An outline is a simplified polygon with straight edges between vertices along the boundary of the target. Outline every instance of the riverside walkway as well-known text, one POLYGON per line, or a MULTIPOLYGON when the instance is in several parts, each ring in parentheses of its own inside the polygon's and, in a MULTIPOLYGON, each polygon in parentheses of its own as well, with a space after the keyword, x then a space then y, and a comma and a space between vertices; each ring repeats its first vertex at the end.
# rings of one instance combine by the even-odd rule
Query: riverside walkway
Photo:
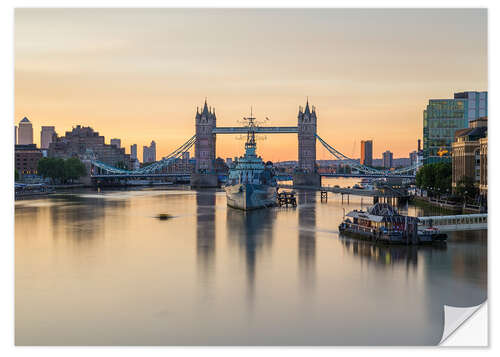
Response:
POLYGON ((419 226, 423 228, 434 227, 444 232, 456 231, 471 230, 483 230, 488 228, 487 218, 488 214, 484 213, 482 214, 469 214, 461 215, 439 216, 432 216, 418 217, 419 221, 419 226))

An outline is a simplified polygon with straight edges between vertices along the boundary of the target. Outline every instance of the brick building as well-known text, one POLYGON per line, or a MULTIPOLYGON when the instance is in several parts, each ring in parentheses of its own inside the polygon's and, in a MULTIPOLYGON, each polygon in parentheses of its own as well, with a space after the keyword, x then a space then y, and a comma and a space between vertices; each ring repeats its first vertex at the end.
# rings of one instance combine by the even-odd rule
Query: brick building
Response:
POLYGON ((29 144, 27 145, 15 145, 15 168, 21 176, 28 175, 36 175, 37 171, 38 161, 43 157, 41 149, 37 149, 35 144, 29 144))
POLYGON ((81 159, 91 151, 97 160, 112 166, 118 166, 130 169, 132 165, 130 155, 125 153, 125 149, 112 145, 105 144, 105 138, 95 131, 90 127, 83 127, 78 125, 70 131, 66 132, 64 137, 55 137, 53 142, 49 144, 48 156, 64 158, 77 157, 81 159))

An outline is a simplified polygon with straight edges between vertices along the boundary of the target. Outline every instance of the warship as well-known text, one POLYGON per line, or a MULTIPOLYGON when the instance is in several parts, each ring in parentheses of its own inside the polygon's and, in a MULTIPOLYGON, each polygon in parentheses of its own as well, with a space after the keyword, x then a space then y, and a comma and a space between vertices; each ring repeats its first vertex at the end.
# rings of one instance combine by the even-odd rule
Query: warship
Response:
POLYGON ((230 207, 243 210, 250 210, 274 206, 277 204, 277 195, 278 187, 274 169, 272 163, 264 163, 261 157, 257 156, 256 151, 256 142, 255 138, 256 124, 255 119, 251 113, 250 117, 242 118, 248 123, 247 128, 247 139, 245 145, 245 153, 234 162, 230 168, 228 178, 224 188, 226 193, 227 205, 230 207))

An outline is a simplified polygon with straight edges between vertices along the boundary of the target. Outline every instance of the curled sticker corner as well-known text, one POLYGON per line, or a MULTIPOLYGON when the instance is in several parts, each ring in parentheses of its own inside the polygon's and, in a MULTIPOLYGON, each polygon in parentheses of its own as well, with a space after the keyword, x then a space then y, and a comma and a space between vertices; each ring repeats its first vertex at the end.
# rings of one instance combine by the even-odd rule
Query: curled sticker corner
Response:
POLYGON ((444 321, 443 332, 441 340, 438 345, 440 345, 452 334, 467 320, 481 307, 484 303, 476 306, 466 307, 456 307, 452 306, 444 305, 444 321))

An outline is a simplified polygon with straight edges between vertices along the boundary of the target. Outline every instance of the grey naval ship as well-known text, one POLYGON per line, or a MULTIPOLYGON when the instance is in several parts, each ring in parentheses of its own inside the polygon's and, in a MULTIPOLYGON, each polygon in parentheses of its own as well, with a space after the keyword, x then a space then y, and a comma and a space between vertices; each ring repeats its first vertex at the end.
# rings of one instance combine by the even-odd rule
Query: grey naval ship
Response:
POLYGON ((243 210, 250 210, 274 206, 277 204, 277 194, 278 188, 276 179, 274 169, 271 163, 265 164, 262 159, 256 155, 256 149, 255 132, 256 128, 255 119, 251 116, 243 119, 248 122, 247 140, 245 144, 245 154, 234 163, 230 169, 225 189, 227 200, 227 205, 231 207, 243 210))

